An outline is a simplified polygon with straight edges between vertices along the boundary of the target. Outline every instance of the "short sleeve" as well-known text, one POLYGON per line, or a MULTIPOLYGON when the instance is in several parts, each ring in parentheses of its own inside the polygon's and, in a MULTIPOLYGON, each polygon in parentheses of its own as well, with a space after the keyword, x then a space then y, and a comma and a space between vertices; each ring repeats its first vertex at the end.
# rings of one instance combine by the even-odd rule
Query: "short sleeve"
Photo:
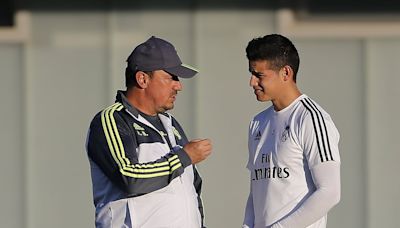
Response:
POLYGON ((305 114, 302 122, 301 129, 301 144, 302 144, 305 157, 307 160, 310 168, 314 167, 319 164, 330 161, 336 162, 340 162, 340 158, 338 145, 340 137, 339 133, 330 116, 326 113, 321 111, 315 110, 311 110, 305 114))

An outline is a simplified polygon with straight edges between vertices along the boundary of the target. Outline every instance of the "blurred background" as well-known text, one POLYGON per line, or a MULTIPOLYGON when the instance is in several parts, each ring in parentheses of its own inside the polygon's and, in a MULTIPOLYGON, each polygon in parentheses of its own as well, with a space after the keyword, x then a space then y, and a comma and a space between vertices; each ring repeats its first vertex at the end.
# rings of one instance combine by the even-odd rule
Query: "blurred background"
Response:
POLYGON ((297 81, 301 90, 322 105, 332 116, 341 134, 340 148, 342 163, 342 201, 328 214, 328 228, 400 228, 399 212, 400 208, 400 186, 398 162, 400 158, 399 121, 400 76, 398 72, 400 61, 400 2, 379 0, 349 1, 299 0, 295 1, 239 0, 226 1, 194 0, 178 1, 141 0, 129 1, 94 0, 76 1, 2 0, 0 4, 0 143, 2 147, 0 155, 0 228, 47 228, 94 227, 94 209, 92 201, 89 166, 85 150, 85 138, 90 121, 97 112, 113 103, 116 91, 124 88, 125 60, 135 46, 153 35, 166 39, 174 44, 183 61, 199 68, 201 72, 195 79, 183 80, 184 90, 180 93, 173 113, 183 126, 189 138, 211 138, 214 144, 213 155, 198 166, 204 180, 203 195, 208 228, 229 228, 241 226, 245 204, 249 190, 249 174, 245 167, 247 160, 247 129, 250 118, 271 104, 257 102, 249 85, 248 65, 244 49, 250 39, 272 33, 281 33, 289 37, 299 50, 301 62, 297 81))

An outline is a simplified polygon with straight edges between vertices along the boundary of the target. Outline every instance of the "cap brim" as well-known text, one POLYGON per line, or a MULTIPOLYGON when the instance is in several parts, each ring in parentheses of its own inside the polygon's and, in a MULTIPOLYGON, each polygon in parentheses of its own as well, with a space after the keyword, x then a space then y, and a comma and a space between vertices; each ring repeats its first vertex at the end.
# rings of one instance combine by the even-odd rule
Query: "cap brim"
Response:
POLYGON ((180 66, 164 69, 167 72, 173 75, 183 78, 190 78, 196 75, 199 71, 193 67, 190 66, 185 64, 181 64, 180 66))

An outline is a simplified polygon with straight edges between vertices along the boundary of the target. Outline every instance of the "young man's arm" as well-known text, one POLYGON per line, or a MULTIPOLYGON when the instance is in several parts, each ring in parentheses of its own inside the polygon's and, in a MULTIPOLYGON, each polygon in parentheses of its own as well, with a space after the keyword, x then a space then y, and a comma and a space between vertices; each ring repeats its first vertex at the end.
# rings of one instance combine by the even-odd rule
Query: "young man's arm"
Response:
POLYGON ((251 186, 250 188, 250 192, 247 201, 245 210, 245 214, 242 228, 253 228, 254 226, 254 211, 253 200, 251 186))
POLYGON ((322 217, 335 205, 340 201, 340 164, 337 162, 326 162, 328 163, 318 165, 311 170, 316 190, 298 209, 277 223, 271 226, 271 228, 289 228, 293 227, 300 228, 306 227, 317 221, 322 217))
POLYGON ((272 226, 273 228, 286 227, 284 228, 292 227, 301 228, 312 224, 322 218, 335 205, 340 201, 340 158, 338 145, 340 136, 330 116, 312 101, 309 97, 308 99, 301 101, 307 110, 299 129, 299 140, 303 148, 303 152, 307 162, 316 190, 294 211, 272 226))

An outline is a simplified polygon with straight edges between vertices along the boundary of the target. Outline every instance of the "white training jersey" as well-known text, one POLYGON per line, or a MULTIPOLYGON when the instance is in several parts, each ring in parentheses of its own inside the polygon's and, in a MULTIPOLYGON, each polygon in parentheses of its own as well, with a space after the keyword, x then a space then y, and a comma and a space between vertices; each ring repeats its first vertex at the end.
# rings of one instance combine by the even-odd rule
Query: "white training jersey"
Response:
MULTIPOLYGON (((257 115, 250 123, 248 140, 249 158, 247 166, 251 173, 251 190, 254 218, 254 228, 265 228, 284 218, 299 207, 316 189, 311 176, 310 169, 322 163, 329 162, 340 162, 338 146, 339 134, 329 114, 307 96, 303 94, 284 109, 276 112, 272 106, 257 115)), ((326 227, 326 215, 309 227, 316 228, 326 227)))

